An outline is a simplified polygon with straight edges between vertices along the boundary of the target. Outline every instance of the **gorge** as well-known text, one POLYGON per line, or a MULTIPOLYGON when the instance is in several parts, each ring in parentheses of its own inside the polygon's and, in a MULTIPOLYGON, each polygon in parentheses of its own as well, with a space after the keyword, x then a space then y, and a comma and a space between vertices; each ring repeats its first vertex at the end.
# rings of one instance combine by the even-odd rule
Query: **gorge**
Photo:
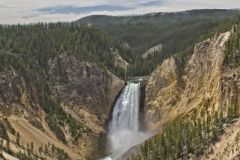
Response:
POLYGON ((240 97, 240 10, 193 10, 180 12, 151 14, 131 16, 89 16, 71 23, 42 23, 27 25, 0 25, 0 159, 6 159, 7 154, 22 160, 100 160, 152 160, 178 159, 205 160, 210 159, 223 160, 236 159, 240 153, 240 97))

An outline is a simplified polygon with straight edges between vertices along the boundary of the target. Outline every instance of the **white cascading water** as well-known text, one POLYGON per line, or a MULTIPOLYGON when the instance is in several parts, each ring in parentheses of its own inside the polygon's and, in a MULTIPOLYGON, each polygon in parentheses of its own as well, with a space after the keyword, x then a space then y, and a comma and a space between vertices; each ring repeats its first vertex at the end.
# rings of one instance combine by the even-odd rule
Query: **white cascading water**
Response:
POLYGON ((139 116, 140 94, 140 83, 128 83, 126 87, 123 90, 114 107, 114 109, 112 115, 112 119, 109 125, 108 140, 108 147, 112 155, 106 158, 104 159, 106 160, 116 159, 119 157, 125 152, 132 147, 144 141, 148 136, 144 133, 139 131, 139 116))

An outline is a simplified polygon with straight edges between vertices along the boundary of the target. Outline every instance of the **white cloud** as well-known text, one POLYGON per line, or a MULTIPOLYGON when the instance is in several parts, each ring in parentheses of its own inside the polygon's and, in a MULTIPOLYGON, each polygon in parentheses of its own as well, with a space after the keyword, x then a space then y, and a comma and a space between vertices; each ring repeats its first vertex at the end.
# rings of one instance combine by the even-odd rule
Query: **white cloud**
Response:
POLYGON ((125 15, 142 14, 150 12, 155 12, 178 11, 191 9, 212 8, 240 8, 240 0, 186 0, 158 0, 163 3, 144 6, 140 4, 145 4, 155 0, 117 0, 80 0, 49 0, 0 0, 0 23, 3 24, 29 23, 42 22, 72 21, 88 15, 96 14, 119 15, 125 15), (97 12, 93 11, 86 13, 82 14, 64 13, 66 14, 56 13, 51 13, 39 12, 38 10, 42 8, 58 6, 76 6, 81 7, 92 6, 96 6, 98 5, 111 5, 127 7, 132 7, 133 9, 126 10, 122 11, 99 11, 97 12))

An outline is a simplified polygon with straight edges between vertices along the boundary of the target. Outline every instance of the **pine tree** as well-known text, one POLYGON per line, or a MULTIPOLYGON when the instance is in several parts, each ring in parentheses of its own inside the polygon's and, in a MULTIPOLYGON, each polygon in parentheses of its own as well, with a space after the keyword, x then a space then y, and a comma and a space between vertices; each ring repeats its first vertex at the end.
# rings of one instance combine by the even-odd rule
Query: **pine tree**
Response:
POLYGON ((2 153, 3 149, 3 140, 1 138, 0 143, 0 153, 2 153))
POLYGON ((31 143, 31 150, 32 154, 34 150, 34 145, 32 141, 31 143))
POLYGON ((42 145, 39 147, 39 151, 38 149, 40 156, 42 154, 43 150, 43 146, 42 145))
POLYGON ((16 139, 16 143, 19 147, 20 143, 20 136, 19 132, 17 132, 16 139))
POLYGON ((45 145, 44 153, 46 156, 49 152, 48 151, 48 147, 49 146, 45 145))

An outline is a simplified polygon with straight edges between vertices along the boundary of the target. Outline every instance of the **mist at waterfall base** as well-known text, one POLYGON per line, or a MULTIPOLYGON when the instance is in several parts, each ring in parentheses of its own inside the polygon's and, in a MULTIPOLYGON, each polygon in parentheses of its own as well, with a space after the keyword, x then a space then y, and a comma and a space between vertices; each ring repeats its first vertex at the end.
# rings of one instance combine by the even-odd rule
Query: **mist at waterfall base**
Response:
POLYGON ((109 150, 111 154, 110 156, 105 158, 105 160, 117 159, 118 158, 132 147, 142 142, 147 139, 150 135, 150 134, 142 132, 139 129, 139 117, 140 95, 140 83, 128 83, 123 90, 116 103, 114 107, 112 115, 112 119, 109 125, 108 138, 108 150, 109 150))

